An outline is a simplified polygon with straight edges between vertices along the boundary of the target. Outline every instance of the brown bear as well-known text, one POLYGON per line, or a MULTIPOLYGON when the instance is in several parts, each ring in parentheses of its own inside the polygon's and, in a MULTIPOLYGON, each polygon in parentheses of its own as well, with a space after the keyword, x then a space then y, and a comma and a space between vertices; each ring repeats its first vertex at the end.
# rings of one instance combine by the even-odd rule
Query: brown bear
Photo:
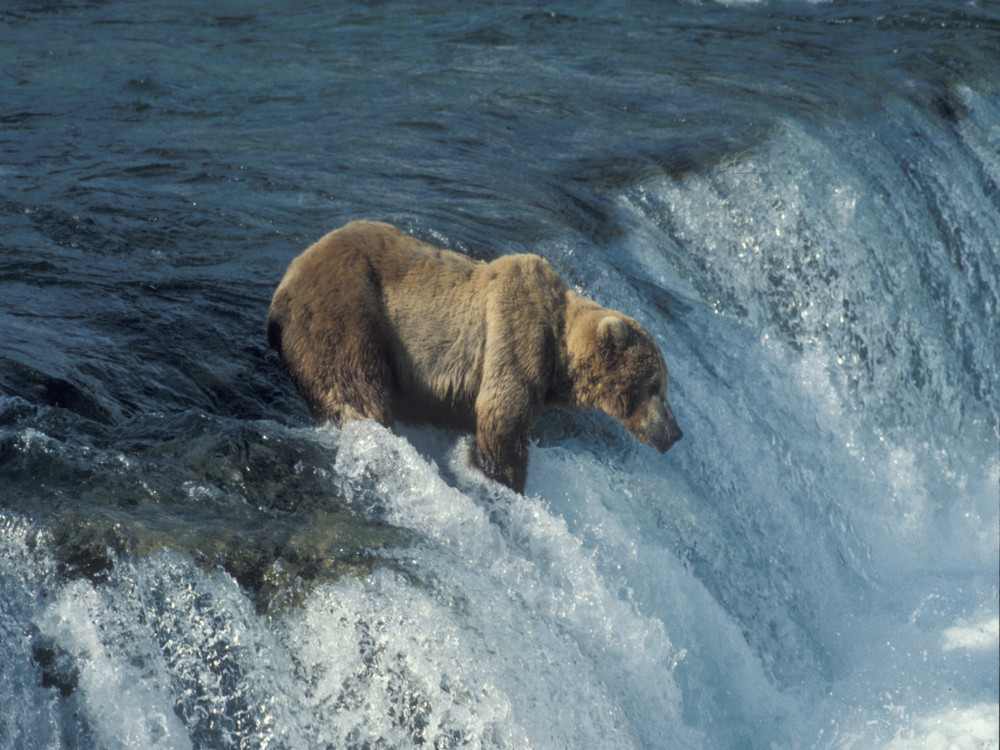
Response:
POLYGON ((620 421, 638 440, 663 452, 682 436, 667 400, 668 370, 662 354, 647 331, 632 318, 604 308, 571 290, 544 259, 532 254, 510 255, 486 263, 420 241, 387 224, 356 221, 326 235, 292 261, 273 297, 268 318, 268 341, 277 349, 293 381, 317 420, 340 422, 369 418, 391 428, 395 420, 461 427, 475 433, 470 459, 484 474, 522 493, 527 473, 529 431, 541 411, 548 407, 598 408, 620 421))

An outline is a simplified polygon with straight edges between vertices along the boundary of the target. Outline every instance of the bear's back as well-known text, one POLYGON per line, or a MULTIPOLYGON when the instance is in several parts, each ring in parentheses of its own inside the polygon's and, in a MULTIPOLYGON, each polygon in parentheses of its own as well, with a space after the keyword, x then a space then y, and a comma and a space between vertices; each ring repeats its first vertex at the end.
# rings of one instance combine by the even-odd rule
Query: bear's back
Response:
MULTIPOLYGON (((474 425, 474 402, 482 380, 488 347, 503 348, 530 359, 549 349, 563 318, 566 285, 545 260, 532 254, 504 255, 489 263, 427 244, 387 224, 356 220, 326 235, 292 261, 272 300, 268 331, 270 343, 280 350, 302 391, 317 391, 328 362, 334 362, 348 339, 383 357, 391 372, 392 412, 403 421, 444 421, 465 426, 474 425)), ((539 363, 538 370, 550 369, 548 364, 539 363)))

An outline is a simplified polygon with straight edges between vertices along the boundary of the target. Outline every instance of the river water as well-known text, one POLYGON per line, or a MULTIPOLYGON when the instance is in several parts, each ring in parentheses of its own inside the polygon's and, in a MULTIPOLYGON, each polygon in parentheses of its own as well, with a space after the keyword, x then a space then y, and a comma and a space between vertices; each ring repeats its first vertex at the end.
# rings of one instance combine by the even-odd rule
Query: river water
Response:
POLYGON ((334 3, 282 0, 7 2, 0 14, 0 643, 0 748, 997 748, 1000 508, 1000 9, 995 2, 662 2, 334 3), (264 339, 268 300, 291 258, 328 230, 357 217, 390 221, 426 240, 483 258, 525 250, 543 255, 583 294, 643 321, 671 365, 671 401, 686 438, 662 457, 601 415, 549 412, 536 425, 526 495, 517 497, 468 469, 466 435, 416 426, 393 434, 370 423, 316 428, 264 339))

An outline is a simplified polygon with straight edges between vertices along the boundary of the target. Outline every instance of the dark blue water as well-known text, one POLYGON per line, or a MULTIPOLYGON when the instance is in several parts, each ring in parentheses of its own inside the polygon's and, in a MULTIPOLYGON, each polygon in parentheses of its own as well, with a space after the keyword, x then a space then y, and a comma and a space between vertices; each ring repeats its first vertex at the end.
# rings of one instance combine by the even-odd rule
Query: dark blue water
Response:
POLYGON ((862 2, 454 4, 278 2, 13 2, 0 9, 0 641, 0 748, 586 748, 997 748, 1000 527, 1000 11, 996 3, 862 2), (464 435, 415 427, 396 435, 370 424, 315 428, 264 338, 268 300, 291 258, 328 230, 357 217, 389 221, 429 241, 485 258, 525 250, 545 255, 578 290, 645 323, 671 365, 671 399, 686 439, 662 457, 601 415, 550 413, 537 423, 526 495, 514 496, 468 469, 464 435))

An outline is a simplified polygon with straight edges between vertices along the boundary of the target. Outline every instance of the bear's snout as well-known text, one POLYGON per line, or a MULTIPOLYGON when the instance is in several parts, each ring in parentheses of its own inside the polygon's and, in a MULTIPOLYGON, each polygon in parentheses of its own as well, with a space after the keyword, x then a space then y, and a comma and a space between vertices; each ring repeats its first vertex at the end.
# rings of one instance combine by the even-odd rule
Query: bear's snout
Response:
POLYGON ((644 441, 662 453, 666 452, 672 445, 683 437, 683 433, 679 427, 668 403, 664 400, 653 404, 651 409, 645 432, 644 441))

